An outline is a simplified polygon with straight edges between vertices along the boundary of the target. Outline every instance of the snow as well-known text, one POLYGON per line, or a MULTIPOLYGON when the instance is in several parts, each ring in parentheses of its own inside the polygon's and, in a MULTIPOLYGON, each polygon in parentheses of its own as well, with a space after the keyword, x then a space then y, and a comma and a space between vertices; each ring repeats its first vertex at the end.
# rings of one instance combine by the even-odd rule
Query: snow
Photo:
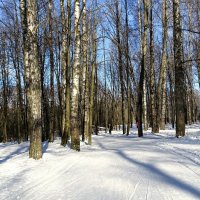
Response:
POLYGON ((173 199, 180 200, 187 200, 200 199, 200 128, 199 123, 186 128, 187 137, 179 138, 174 138, 175 131, 168 126, 166 130, 157 135, 153 135, 149 129, 142 138, 138 138, 135 127, 131 130, 131 134, 127 137, 122 135, 120 131, 114 131, 112 135, 101 132, 99 136, 93 136, 93 146, 88 146, 81 142, 81 152, 75 152, 66 147, 60 146, 60 141, 59 137, 54 143, 43 143, 43 159, 37 161, 28 158, 28 142, 19 145, 15 143, 0 144, 0 200, 14 200, 18 199, 27 200, 101 200, 142 200, 146 199, 151 200, 169 200, 173 199))

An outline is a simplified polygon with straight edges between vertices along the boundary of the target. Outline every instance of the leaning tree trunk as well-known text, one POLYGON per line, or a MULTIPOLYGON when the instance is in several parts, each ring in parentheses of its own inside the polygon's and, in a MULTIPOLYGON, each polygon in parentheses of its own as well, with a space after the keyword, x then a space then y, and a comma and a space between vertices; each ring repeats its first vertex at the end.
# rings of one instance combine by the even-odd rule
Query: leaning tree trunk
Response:
POLYGON ((29 58, 30 76, 28 75, 25 77, 29 77, 27 83, 28 81, 28 86, 27 86, 29 91, 28 95, 29 111, 30 142, 29 157, 35 159, 40 159, 42 156, 42 147, 41 118, 41 83, 40 72, 38 62, 37 41, 37 14, 36 1, 34 0, 28 0, 28 13, 27 17, 28 25, 28 30, 29 50, 29 58))
POLYGON ((81 1, 77 0, 75 2, 75 13, 74 11, 75 19, 74 23, 75 31, 75 47, 74 57, 73 76, 72 98, 71 115, 71 128, 72 132, 71 137, 71 148, 77 151, 80 151, 80 140, 79 131, 80 133, 79 126, 79 113, 78 115, 79 107, 79 82, 80 62, 80 19, 79 21, 80 15, 80 2, 81 1))
POLYGON ((174 54, 175 74, 175 97, 176 117, 176 135, 177 137, 186 135, 185 134, 185 85, 185 78, 183 62, 183 55, 182 40, 181 25, 180 6, 180 0, 173 0, 173 9, 174 29, 174 54))

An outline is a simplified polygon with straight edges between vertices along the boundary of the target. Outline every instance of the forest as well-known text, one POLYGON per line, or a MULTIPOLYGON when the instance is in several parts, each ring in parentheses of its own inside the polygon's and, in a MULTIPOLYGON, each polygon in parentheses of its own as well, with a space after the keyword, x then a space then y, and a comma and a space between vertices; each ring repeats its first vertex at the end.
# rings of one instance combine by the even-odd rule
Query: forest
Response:
POLYGON ((144 132, 151 128, 153 134, 157 134, 169 124, 175 131, 176 138, 185 136, 185 126, 197 123, 200 119, 200 16, 200 0, 76 0, 0 0, 0 142, 5 143, 15 141, 19 143, 30 141, 29 157, 37 160, 42 158, 42 142, 47 141, 52 144, 57 137, 61 138, 60 144, 64 147, 68 144, 74 151, 81 151, 80 145, 81 141, 91 146, 93 136, 102 131, 111 134, 115 130, 122 130, 123 135, 128 136, 132 127, 137 124, 138 132, 138 137, 143 137, 144 132))

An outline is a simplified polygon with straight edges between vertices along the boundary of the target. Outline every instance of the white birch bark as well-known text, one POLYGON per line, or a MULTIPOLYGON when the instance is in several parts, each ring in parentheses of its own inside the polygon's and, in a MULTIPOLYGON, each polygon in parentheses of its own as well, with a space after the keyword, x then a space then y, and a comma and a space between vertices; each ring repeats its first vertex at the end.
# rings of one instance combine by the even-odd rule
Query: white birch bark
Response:
POLYGON ((42 156, 42 139, 41 118, 41 82, 40 71, 38 61, 37 40, 37 31, 38 27, 37 20, 37 14, 36 1, 34 0, 28 0, 28 16, 27 14, 28 21, 27 19, 28 27, 28 39, 30 43, 29 50, 29 60, 30 74, 26 75, 29 77, 28 91, 29 89, 28 97, 29 109, 29 117, 30 145, 29 154, 30 158, 36 159, 40 159, 42 156))
POLYGON ((71 148, 77 151, 80 151, 80 147, 79 126, 79 116, 78 112, 79 96, 79 83, 80 63, 80 18, 80 2, 79 0, 75 0, 75 10, 74 14, 75 18, 74 24, 75 28, 75 44, 74 57, 73 76, 72 96, 71 115, 71 126, 72 130, 71 137, 71 148))

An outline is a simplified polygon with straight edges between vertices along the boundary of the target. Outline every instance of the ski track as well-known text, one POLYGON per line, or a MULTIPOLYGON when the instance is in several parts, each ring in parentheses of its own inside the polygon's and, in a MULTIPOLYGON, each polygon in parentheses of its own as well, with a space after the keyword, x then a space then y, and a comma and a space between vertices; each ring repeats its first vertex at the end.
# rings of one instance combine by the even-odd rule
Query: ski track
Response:
POLYGON ((194 200, 200 200, 200 157, 197 152, 200 150, 199 145, 187 144, 187 146, 178 143, 178 140, 170 140, 161 136, 145 135, 144 138, 139 138, 132 134, 128 137, 120 134, 109 135, 103 134, 99 136, 93 136, 93 145, 90 146, 82 144, 82 152, 77 152, 71 151, 68 147, 64 148, 59 145, 60 141, 57 140, 46 148, 43 159, 36 161, 28 158, 28 143, 24 143, 20 145, 16 144, 0 145, 0 199, 5 200, 93 200, 194 200), (186 148, 191 146, 191 150, 186 148))
POLYGON ((200 178, 200 154, 194 153, 189 150, 182 149, 175 146, 171 145, 167 143, 159 143, 161 144, 157 144, 158 148, 166 150, 168 152, 177 156, 177 158, 176 162, 185 167, 194 173, 200 178), (187 162, 184 161, 187 160, 187 162))
MULTIPOLYGON (((76 164, 78 163, 78 161, 74 161, 70 166, 67 166, 67 169, 63 168, 63 166, 56 169, 56 171, 54 171, 50 178, 46 179, 44 176, 42 179, 43 180, 37 181, 35 185, 33 185, 30 183, 27 189, 23 191, 23 193, 18 196, 24 197, 22 198, 24 199, 31 199, 31 198, 37 191, 41 191, 46 187, 57 179, 58 179, 63 176, 68 176, 71 168, 76 164)), ((79 159, 81 159, 80 155, 78 158, 79 159)), ((74 183, 77 181, 79 180, 75 180, 74 183)), ((41 196, 40 199, 42 199, 41 196)))

